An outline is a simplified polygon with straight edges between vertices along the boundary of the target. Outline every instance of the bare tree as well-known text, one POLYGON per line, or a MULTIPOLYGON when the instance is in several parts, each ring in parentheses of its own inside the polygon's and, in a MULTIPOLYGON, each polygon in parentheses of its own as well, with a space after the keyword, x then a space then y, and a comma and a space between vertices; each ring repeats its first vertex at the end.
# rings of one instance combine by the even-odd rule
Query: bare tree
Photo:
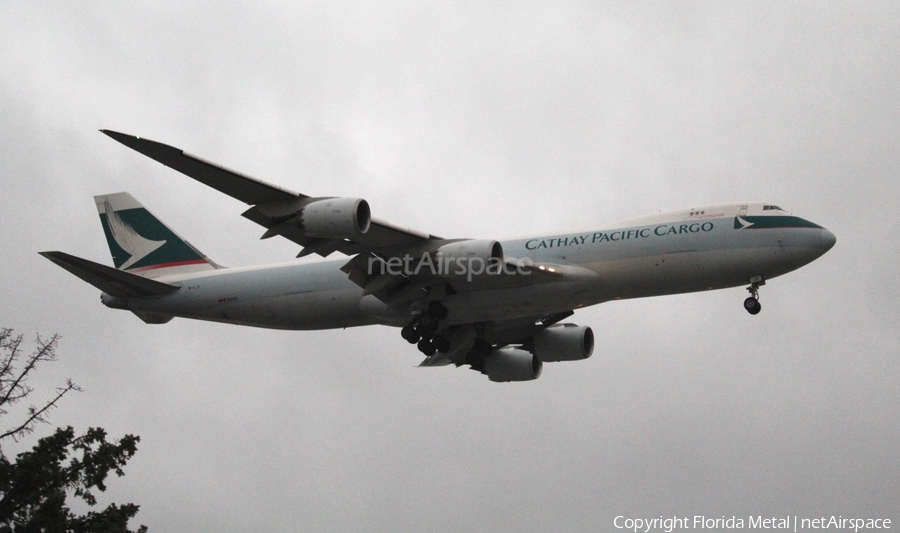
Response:
MULTIPOLYGON (((10 407, 27 398, 34 390, 28 383, 29 376, 40 363, 55 361, 59 335, 55 334, 48 340, 44 340, 38 335, 36 341, 36 348, 23 361, 22 354, 23 335, 13 336, 13 330, 3 327, 0 331, 0 378, 0 417, 7 415, 10 407)), ((20 420, 0 434, 0 455, 2 455, 2 441, 10 437, 17 441, 34 430, 35 424, 48 422, 45 416, 49 410, 55 407, 63 396, 69 392, 82 390, 69 378, 65 386, 57 388, 55 395, 40 406, 30 405, 24 420, 20 420)))

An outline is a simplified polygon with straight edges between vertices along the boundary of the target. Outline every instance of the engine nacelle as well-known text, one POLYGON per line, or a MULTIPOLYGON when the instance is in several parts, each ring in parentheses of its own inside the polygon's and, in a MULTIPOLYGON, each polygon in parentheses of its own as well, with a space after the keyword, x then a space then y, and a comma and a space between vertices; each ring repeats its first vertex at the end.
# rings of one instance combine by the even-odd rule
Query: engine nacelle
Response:
POLYGON ((492 240, 476 240, 472 239, 454 242, 444 245, 437 249, 434 254, 435 264, 438 268, 438 273, 443 275, 458 276, 466 276, 470 279, 484 273, 498 273, 502 267, 504 259, 503 249, 499 242, 492 240))
POLYGON ((541 375, 543 362, 527 351, 516 348, 504 347, 494 351, 485 358, 483 373, 487 375, 492 382, 527 381, 536 379, 541 375))
POLYGON ((349 238, 366 233, 370 227, 371 215, 368 203, 364 199, 350 198, 329 198, 314 201, 304 206, 297 215, 306 235, 311 237, 330 238, 349 238))
POLYGON ((535 356, 544 362, 572 361, 589 358, 592 354, 594 346, 594 336, 591 328, 586 326, 580 326, 573 324, 564 324, 549 327, 541 331, 534 336, 534 350, 535 356))

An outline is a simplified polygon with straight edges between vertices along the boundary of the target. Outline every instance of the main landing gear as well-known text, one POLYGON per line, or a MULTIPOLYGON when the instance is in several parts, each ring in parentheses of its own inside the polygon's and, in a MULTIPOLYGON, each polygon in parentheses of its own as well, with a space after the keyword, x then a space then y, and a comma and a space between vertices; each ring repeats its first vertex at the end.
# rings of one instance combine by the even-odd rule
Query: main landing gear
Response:
POLYGON ((744 308, 752 315, 758 314, 761 310, 761 305, 759 301, 759 296, 758 291, 759 287, 765 284, 765 282, 761 277, 751 278, 752 284, 746 289, 750 292, 751 296, 744 300, 744 308))
POLYGON ((418 349, 427 356, 431 356, 439 351, 448 352, 451 347, 450 341, 445 335, 437 333, 439 322, 447 317, 448 309, 438 302, 431 302, 427 311, 412 322, 401 329, 401 336, 411 344, 417 344, 418 349))
POLYGON ((483 372, 485 359, 493 351, 493 345, 483 338, 479 337, 475 341, 471 351, 466 356, 465 363, 470 364, 472 369, 483 372))

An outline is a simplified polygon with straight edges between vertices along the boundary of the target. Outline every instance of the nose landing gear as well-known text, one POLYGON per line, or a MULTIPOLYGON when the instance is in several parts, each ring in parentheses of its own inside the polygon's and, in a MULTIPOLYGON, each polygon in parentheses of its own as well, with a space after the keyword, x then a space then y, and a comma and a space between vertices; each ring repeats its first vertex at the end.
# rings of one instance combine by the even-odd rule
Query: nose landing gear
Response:
POLYGON ((759 301, 759 296, 758 291, 759 287, 765 284, 765 281, 760 277, 751 278, 751 285, 746 289, 750 292, 751 296, 746 299, 743 304, 745 309, 752 315, 758 314, 761 310, 761 305, 759 301))
POLYGON ((748 297, 744 302, 744 308, 752 315, 757 315, 761 310, 761 305, 757 298, 758 297, 748 297))

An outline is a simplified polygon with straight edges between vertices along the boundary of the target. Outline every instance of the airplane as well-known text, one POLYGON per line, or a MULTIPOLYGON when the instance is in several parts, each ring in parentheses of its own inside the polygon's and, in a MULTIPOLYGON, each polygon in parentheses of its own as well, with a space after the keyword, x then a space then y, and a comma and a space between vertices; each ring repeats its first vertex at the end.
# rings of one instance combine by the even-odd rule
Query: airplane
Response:
POLYGON ((743 306, 752 316, 760 312, 759 289, 770 280, 814 261, 836 245, 835 234, 772 203, 750 202, 697 207, 624 221, 596 230, 504 240, 443 238, 373 218, 368 202, 359 198, 309 197, 236 172, 165 144, 109 130, 100 132, 150 158, 251 206, 242 215, 266 229, 261 238, 284 237, 303 247, 298 256, 344 254, 344 259, 231 268, 220 266, 170 229, 127 192, 94 197, 114 264, 114 268, 55 250, 39 254, 102 291, 101 300, 106 307, 130 311, 148 324, 161 324, 178 317, 273 329, 320 330, 380 324, 400 328, 401 336, 426 356, 419 366, 467 365, 495 382, 528 381, 540 377, 544 363, 587 359, 592 355, 595 341, 592 328, 564 322, 575 310, 609 301, 729 288, 749 284, 743 306))

